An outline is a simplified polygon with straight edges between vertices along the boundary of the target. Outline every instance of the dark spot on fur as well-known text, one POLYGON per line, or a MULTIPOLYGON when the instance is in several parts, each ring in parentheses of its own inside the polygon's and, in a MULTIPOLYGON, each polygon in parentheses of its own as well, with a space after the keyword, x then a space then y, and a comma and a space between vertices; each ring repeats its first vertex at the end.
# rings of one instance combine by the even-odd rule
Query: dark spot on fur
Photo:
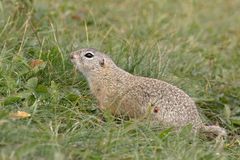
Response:
POLYGON ((161 110, 157 107, 154 107, 153 112, 155 113, 157 113, 161 110))
POLYGON ((105 60, 103 59, 100 61, 99 62, 100 66, 103 67, 104 67, 105 63, 105 60))

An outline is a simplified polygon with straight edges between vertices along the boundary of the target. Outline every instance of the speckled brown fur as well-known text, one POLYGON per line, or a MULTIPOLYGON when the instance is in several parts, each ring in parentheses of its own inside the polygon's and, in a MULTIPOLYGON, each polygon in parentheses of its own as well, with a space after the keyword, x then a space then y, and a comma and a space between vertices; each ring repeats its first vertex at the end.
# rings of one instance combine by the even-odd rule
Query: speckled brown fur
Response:
POLYGON ((145 77, 135 76, 117 67, 110 57, 94 49, 86 48, 73 52, 71 55, 71 60, 77 68, 87 79, 92 93, 97 99, 99 103, 99 108, 102 110, 109 109, 113 115, 124 115, 135 118, 144 117, 147 113, 154 122, 158 122, 165 126, 172 126, 177 128, 191 124, 195 130, 199 130, 205 132, 210 132, 219 135, 227 135, 224 129, 218 126, 205 126, 202 121, 199 115, 195 104, 191 98, 188 95, 178 88, 166 82, 159 80, 145 77))

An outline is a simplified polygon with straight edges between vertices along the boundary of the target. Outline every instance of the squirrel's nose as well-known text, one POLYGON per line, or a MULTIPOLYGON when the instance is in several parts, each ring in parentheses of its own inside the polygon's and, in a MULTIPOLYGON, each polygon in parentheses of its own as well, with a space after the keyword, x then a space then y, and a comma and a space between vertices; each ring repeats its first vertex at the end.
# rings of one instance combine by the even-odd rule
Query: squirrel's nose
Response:
POLYGON ((73 52, 70 54, 70 59, 72 60, 81 58, 80 57, 80 56, 78 52, 73 52))
POLYGON ((74 59, 74 53, 71 53, 70 55, 70 59, 74 59))

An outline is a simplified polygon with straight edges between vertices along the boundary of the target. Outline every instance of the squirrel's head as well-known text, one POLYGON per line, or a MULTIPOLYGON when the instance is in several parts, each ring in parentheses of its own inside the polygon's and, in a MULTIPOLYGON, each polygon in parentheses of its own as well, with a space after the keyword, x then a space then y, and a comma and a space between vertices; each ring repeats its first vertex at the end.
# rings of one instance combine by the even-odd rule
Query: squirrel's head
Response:
POLYGON ((106 55, 91 48, 85 48, 77 51, 72 52, 70 55, 71 61, 76 67, 76 68, 86 76, 90 74, 92 74, 100 72, 107 68, 115 66, 114 62, 106 55))

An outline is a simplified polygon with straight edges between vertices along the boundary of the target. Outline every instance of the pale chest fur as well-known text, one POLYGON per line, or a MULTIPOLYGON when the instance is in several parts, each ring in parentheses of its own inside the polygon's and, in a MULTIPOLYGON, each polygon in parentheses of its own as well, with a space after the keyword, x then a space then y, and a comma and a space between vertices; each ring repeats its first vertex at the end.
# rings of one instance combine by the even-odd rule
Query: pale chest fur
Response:
POLYGON ((130 77, 124 76, 125 77, 119 76, 111 76, 111 78, 107 77, 109 76, 105 76, 101 78, 98 78, 98 81, 93 80, 89 82, 90 88, 92 93, 96 98, 98 101, 99 108, 102 110, 109 110, 112 114, 117 115, 122 115, 126 114, 132 117, 136 116, 140 110, 140 105, 128 96, 129 92, 129 89, 133 86, 128 82, 131 81, 131 75, 130 77))

